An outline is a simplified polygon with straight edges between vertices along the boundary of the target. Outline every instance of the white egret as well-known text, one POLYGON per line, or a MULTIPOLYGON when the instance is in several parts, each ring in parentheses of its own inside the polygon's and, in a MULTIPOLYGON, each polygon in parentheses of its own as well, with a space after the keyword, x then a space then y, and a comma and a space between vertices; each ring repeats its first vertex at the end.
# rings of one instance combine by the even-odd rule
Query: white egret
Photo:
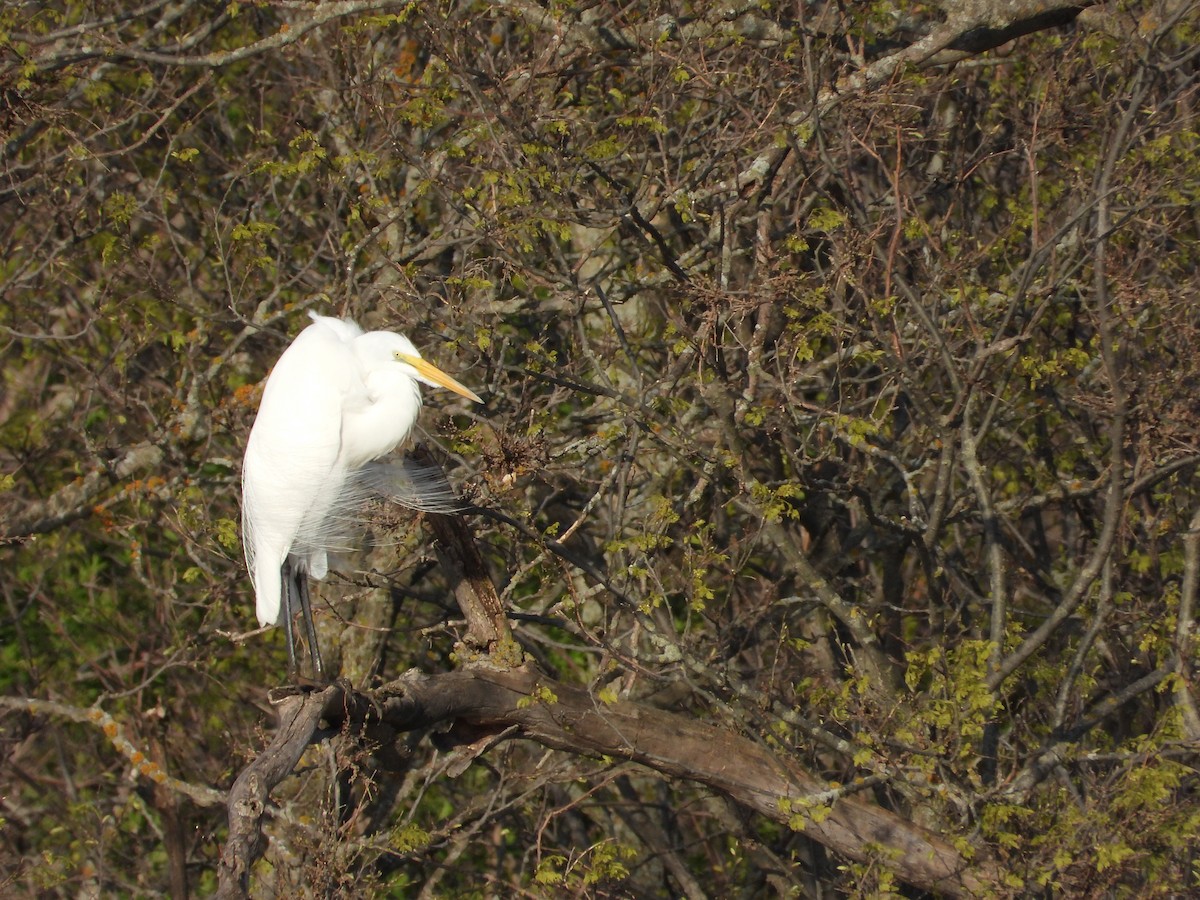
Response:
POLYGON ((354 321, 310 314, 313 321, 283 353, 267 379, 258 413, 247 442, 242 473, 242 518, 245 558, 255 589, 257 618, 262 626, 284 623, 291 670, 297 671, 292 619, 298 608, 303 615, 315 676, 324 676, 312 618, 307 576, 322 580, 329 570, 329 553, 349 547, 356 510, 367 496, 381 494, 415 508, 445 511, 455 503, 441 475, 402 464, 377 462, 403 442, 415 423, 421 406, 420 383, 446 388, 479 403, 479 396, 424 359, 407 338, 388 331, 364 332, 354 321))

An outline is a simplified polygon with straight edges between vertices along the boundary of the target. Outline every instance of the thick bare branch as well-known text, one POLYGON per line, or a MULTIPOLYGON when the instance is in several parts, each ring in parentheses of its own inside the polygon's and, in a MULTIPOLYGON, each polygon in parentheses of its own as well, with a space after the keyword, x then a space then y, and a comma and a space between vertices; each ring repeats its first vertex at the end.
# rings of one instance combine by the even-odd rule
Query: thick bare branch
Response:
POLYGON ((331 707, 346 697, 346 687, 336 683, 320 691, 291 693, 277 704, 280 726, 271 744, 238 777, 230 791, 228 801, 229 835, 220 860, 218 897, 224 900, 249 896, 250 870, 265 848, 261 824, 267 812, 271 790, 292 772, 305 750, 315 739, 322 719, 332 713, 331 707))
POLYGON ((239 777, 230 794, 230 839, 222 859, 222 897, 244 896, 250 867, 261 852, 261 827, 271 789, 293 769, 305 746, 318 735, 322 720, 360 724, 378 719, 403 732, 453 719, 468 725, 496 729, 517 728, 510 736, 525 738, 557 750, 597 757, 610 756, 640 763, 661 774, 702 784, 769 818, 803 830, 810 837, 851 860, 876 860, 909 884, 953 896, 971 896, 997 878, 987 860, 966 861, 949 843, 900 816, 852 795, 843 797, 795 763, 767 750, 762 744, 694 719, 625 700, 605 705, 586 691, 557 682, 526 668, 503 671, 481 667, 431 676, 414 673, 375 691, 360 693, 338 684, 319 692, 292 696, 280 703, 281 728, 273 743, 239 777))

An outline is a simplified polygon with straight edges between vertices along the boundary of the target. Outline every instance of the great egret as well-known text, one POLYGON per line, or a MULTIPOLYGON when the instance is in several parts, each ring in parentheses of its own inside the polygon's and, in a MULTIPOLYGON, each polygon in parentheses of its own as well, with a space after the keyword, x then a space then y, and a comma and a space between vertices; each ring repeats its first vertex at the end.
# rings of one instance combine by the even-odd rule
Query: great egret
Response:
POLYGON ((247 442, 242 474, 242 518, 245 558, 255 589, 257 618, 262 626, 278 624, 282 613, 291 670, 297 671, 292 619, 298 606, 303 615, 315 676, 324 677, 311 611, 307 575, 320 580, 328 573, 330 552, 349 548, 356 509, 367 496, 381 494, 415 508, 447 511, 454 498, 439 474, 401 463, 378 462, 407 438, 421 407, 420 383, 446 388, 476 402, 483 402, 476 394, 423 358, 406 336, 384 331, 364 332, 354 321, 310 314, 313 321, 283 353, 266 381, 258 413, 247 442))

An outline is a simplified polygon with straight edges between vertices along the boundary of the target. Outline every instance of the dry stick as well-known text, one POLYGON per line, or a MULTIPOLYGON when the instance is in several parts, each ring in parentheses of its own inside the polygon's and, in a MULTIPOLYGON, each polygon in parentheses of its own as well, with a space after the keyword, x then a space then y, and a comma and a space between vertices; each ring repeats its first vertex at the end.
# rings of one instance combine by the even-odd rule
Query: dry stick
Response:
POLYGON ((317 735, 322 718, 334 724, 382 721, 401 731, 422 728, 450 719, 490 729, 505 726, 514 736, 530 739, 547 747, 594 757, 610 756, 640 763, 663 774, 703 784, 772 820, 805 830, 805 834, 844 857, 862 862, 879 862, 909 884, 951 896, 972 896, 997 883, 998 873, 992 863, 978 859, 969 864, 947 841, 902 817, 855 796, 832 796, 823 781, 752 740, 695 719, 629 702, 602 704, 582 689, 555 682, 530 669, 498 670, 481 667, 431 676, 411 674, 372 693, 353 692, 346 684, 333 685, 321 692, 289 696, 279 704, 282 724, 276 739, 239 778, 230 794, 231 835, 221 861, 219 898, 247 897, 250 868, 263 850, 261 826, 270 790, 292 771, 308 743, 317 735))
POLYGON ((988 669, 987 688, 994 692, 1030 657, 1038 651, 1087 598, 1089 590, 1100 574, 1116 542, 1126 496, 1125 485, 1124 441, 1127 410, 1125 388, 1122 382, 1123 366, 1112 319, 1107 266, 1107 242, 1112 230, 1110 203, 1110 182, 1112 173, 1127 144, 1127 139, 1148 87, 1148 76, 1140 71, 1130 100, 1108 149, 1105 162, 1096 178, 1096 237, 1094 249, 1094 288, 1096 296, 1096 313, 1100 342, 1100 353, 1112 393, 1113 415, 1108 434, 1110 444, 1108 488, 1103 509, 1100 532, 1092 552, 1061 601, 1041 625, 1026 637, 1019 647, 1001 661, 995 669, 988 669))
MULTIPOLYGON (((663 868, 670 874, 687 900, 709 900, 700 883, 677 851, 676 843, 660 823, 652 818, 633 786, 628 775, 621 775, 615 779, 614 786, 624 802, 616 808, 616 813, 626 824, 646 847, 654 849, 663 868)), ((663 816, 671 814, 664 803, 663 816)))
POLYGON ((437 541, 435 547, 440 562, 449 577, 455 598, 468 623, 467 642, 477 648, 492 652, 511 639, 504 608, 468 525, 461 517, 427 512, 426 519, 437 541))
MULTIPOLYGON (((426 520, 434 534, 437 555, 448 576, 455 597, 468 625, 467 644, 492 654, 511 643, 511 636, 504 607, 468 524, 461 516, 426 512, 426 520)), ((437 468, 444 481, 444 474, 438 464, 423 446, 417 445, 408 453, 412 459, 423 466, 437 468)))
POLYGON ((334 684, 319 692, 291 694, 278 703, 280 726, 272 742, 238 777, 229 793, 228 806, 229 834, 221 859, 218 872, 219 884, 216 896, 219 900, 248 897, 251 866, 263 853, 265 843, 261 824, 267 810, 270 791, 294 770, 304 751, 316 736, 320 722, 330 707, 344 696, 344 685, 334 684))
MULTIPOLYGON (((870 690, 877 694, 896 683, 898 673, 883 651, 878 636, 870 626, 867 616, 860 607, 844 599, 814 567, 799 547, 797 541, 780 522, 765 521, 761 532, 783 556, 791 571, 817 599, 848 631, 854 642, 853 654, 856 663, 869 677, 870 690)), ((739 505, 745 509, 761 513, 753 504, 739 500, 739 505)))
POLYGON ((32 716, 51 716, 99 728, 117 751, 127 758, 138 775, 175 793, 183 794, 200 806, 217 806, 226 802, 226 793, 214 789, 185 782, 171 776, 128 738, 119 722, 98 706, 80 707, 49 700, 4 696, 0 696, 0 709, 20 711, 32 716))
POLYGON ((1200 583, 1200 506, 1191 519, 1183 540, 1184 571, 1177 618, 1175 653, 1180 677, 1175 688, 1176 698, 1181 710, 1186 735, 1191 740, 1200 740, 1200 715, 1191 692, 1193 650, 1195 638, 1195 618, 1197 594, 1200 583))
POLYGON ((113 485, 144 472, 155 472, 161 467, 163 450, 153 442, 143 442, 129 448, 114 465, 98 466, 82 478, 60 489, 44 501, 28 505, 23 512, 5 523, 0 543, 15 542, 34 535, 48 532, 92 513, 99 497, 113 485))
POLYGON ((94 58, 135 60, 163 65, 206 68, 221 68, 261 54, 279 50, 297 42, 311 31, 323 25, 340 19, 378 11, 382 9, 411 6, 413 0, 343 0, 335 2, 313 4, 309 17, 297 17, 285 27, 267 37, 236 48, 196 55, 187 53, 192 41, 188 40, 166 50, 147 50, 126 46, 112 46, 106 43, 84 44, 48 54, 35 60, 39 68, 55 67, 94 58))
POLYGON ((504 726, 512 737, 528 738, 547 747, 594 757, 608 756, 640 763, 660 773, 706 785, 774 821, 800 828, 812 839, 852 860, 879 862, 909 884, 955 896, 972 896, 997 883, 998 873, 989 861, 967 862, 946 840, 898 815, 855 796, 833 796, 825 783, 787 758, 781 758, 757 742, 687 716, 667 712, 632 702, 601 703, 585 690, 557 682, 529 668, 502 670, 480 667, 430 676, 413 673, 370 694, 350 693, 324 708, 331 719, 341 712, 352 723, 377 717, 398 730, 422 728, 450 718, 491 730, 504 726))
MULTIPOLYGON (((1084 735, 1118 710, 1122 705, 1156 688, 1175 672, 1175 663, 1171 661, 1107 696, 1093 706, 1088 717, 1071 728, 1064 738, 1042 748, 1004 788, 1003 796, 1019 803, 1025 803, 1034 788, 1055 768, 1070 760, 1070 750, 1084 735)), ((1092 755, 1086 753, 1081 758, 1086 760, 1092 755)))
POLYGON ((979 440, 983 437, 983 432, 976 433, 973 423, 977 394, 972 388, 969 392, 964 410, 961 431, 961 457, 975 495, 984 530, 985 548, 991 606, 989 638, 992 644, 988 660, 988 673, 994 672, 999 664, 1008 622, 1006 566, 999 531, 999 527, 990 492, 979 461, 977 452, 979 440))
MULTIPOLYGON (((878 637, 870 627, 867 618, 859 607, 846 602, 817 571, 792 536, 778 521, 772 521, 746 491, 748 495, 737 499, 737 504, 763 521, 762 533, 784 557, 788 565, 827 610, 845 626, 856 643, 855 658, 862 671, 869 676, 872 691, 879 692, 896 682, 898 674, 882 650, 878 637)), ((723 426, 723 436, 730 448, 739 459, 747 459, 750 454, 738 432, 734 416, 735 401, 715 384, 703 394, 723 426)), ((743 473, 742 480, 748 484, 749 480, 743 473)))

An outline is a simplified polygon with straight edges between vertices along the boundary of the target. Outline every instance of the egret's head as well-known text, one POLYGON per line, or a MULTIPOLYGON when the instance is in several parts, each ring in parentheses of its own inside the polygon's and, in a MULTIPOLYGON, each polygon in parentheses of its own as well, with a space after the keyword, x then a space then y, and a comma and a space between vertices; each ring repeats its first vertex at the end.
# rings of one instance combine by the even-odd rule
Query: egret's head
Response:
POLYGON ((407 376, 415 380, 431 386, 444 388, 479 403, 483 402, 481 398, 448 374, 422 358, 420 353, 408 338, 391 332, 371 332, 361 336, 356 342, 363 345, 368 364, 372 368, 387 365, 399 365, 407 376))

